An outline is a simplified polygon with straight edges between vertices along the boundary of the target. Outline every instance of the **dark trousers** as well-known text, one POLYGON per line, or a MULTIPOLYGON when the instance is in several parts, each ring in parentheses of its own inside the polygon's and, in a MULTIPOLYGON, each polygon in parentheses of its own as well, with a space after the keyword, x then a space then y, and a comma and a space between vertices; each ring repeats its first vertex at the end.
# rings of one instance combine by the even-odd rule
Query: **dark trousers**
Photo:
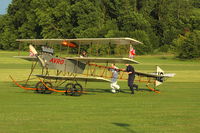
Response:
POLYGON ((134 93, 134 88, 133 88, 135 84, 132 83, 134 83, 135 75, 133 75, 129 74, 128 79, 128 85, 132 93, 134 93))

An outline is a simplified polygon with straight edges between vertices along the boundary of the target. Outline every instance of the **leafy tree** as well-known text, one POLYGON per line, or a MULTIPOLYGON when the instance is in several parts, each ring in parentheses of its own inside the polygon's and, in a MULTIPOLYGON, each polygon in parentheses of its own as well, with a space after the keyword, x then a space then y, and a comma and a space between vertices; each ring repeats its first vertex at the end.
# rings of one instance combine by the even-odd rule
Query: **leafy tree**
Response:
POLYGON ((193 9, 193 13, 194 14, 190 15, 189 19, 190 29, 193 30, 200 30, 200 8, 195 8, 193 9))
POLYGON ((70 6, 68 2, 59 0, 47 0, 49 1, 34 0, 34 4, 38 6, 36 7, 41 7, 35 9, 35 14, 36 12, 38 24, 42 27, 41 36, 42 34, 43 38, 66 38, 74 36, 70 33, 70 31, 72 28, 70 18, 70 6))
POLYGON ((76 38, 85 37, 98 37, 98 30, 101 29, 102 25, 103 21, 104 23, 103 16, 103 15, 98 7, 95 6, 95 4, 87 0, 83 0, 78 2, 77 2, 73 5, 72 6, 72 7, 73 23, 74 28, 73 26, 72 32, 75 36, 76 38))
POLYGON ((193 6, 197 8, 200 8, 200 1, 198 0, 193 0, 193 6))
POLYGON ((140 54, 138 55, 143 54, 152 53, 153 49, 153 45, 152 47, 151 43, 150 39, 151 40, 149 36, 145 31, 141 30, 135 30, 137 31, 130 32, 129 35, 131 37, 141 41, 143 44, 139 44, 136 46, 135 47, 137 54, 140 54))
POLYGON ((16 37, 17 38, 16 34, 17 36, 17 31, 16 31, 14 26, 11 20, 8 15, 6 15, 0 18, 0 48, 3 49, 13 49, 17 48, 15 41, 16 37))
MULTIPOLYGON (((44 0, 13 0, 8 9, 8 13, 6 15, 0 16, 0 49, 14 49, 17 47, 15 41, 16 38, 73 38, 96 37, 132 37, 144 43, 135 47, 137 51, 137 54, 145 54, 160 50, 166 52, 171 50, 178 51, 179 55, 183 55, 183 51, 182 47, 188 43, 192 45, 188 45, 187 49, 191 46, 196 48, 193 41, 197 35, 197 31, 200 30, 200 17, 199 2, 196 0, 44 0), (188 32, 191 34, 187 36, 188 32)), ((119 54, 117 55, 127 54, 127 47, 106 45, 92 45, 92 47, 85 46, 80 49, 94 52, 92 53, 96 55, 111 54, 119 54)), ((185 58, 185 56, 179 56, 185 58)), ((191 56, 192 58, 197 56, 191 56)), ((196 55, 195 52, 192 53, 196 55)))
POLYGON ((174 40, 174 43, 178 46, 175 46, 179 49, 176 51, 180 52, 178 53, 178 57, 185 59, 189 59, 196 58, 200 57, 200 30, 195 30, 195 31, 191 33, 188 33, 184 36, 186 37, 181 36, 176 40, 174 40))
POLYGON ((120 1, 121 0, 102 0, 102 3, 105 11, 104 12, 107 18, 116 19, 117 19, 119 15, 120 1))

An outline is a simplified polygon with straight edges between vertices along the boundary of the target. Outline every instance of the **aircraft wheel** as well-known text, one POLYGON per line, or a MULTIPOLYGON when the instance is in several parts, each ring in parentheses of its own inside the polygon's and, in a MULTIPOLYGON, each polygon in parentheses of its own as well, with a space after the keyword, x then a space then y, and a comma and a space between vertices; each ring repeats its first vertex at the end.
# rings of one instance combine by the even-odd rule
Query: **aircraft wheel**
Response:
POLYGON ((66 83, 65 90, 66 90, 65 95, 68 95, 73 96, 74 92, 74 84, 72 83, 68 83, 67 85, 66 83))
POLYGON ((48 86, 50 88, 52 88, 52 84, 49 82, 43 82, 47 85, 45 86, 46 85, 42 85, 44 84, 40 81, 36 84, 36 88, 35 86, 36 90, 37 93, 46 94, 50 94, 53 92, 47 89, 49 88, 45 87, 48 86))
MULTIPOLYGON (((43 93, 47 94, 51 94, 53 92, 46 87, 45 88, 45 92, 43 93)), ((49 82, 44 82, 46 85, 47 86, 50 88, 52 88, 53 87, 51 83, 49 82)))
POLYGON ((41 83, 43 82, 38 82, 35 87, 36 89, 36 93, 40 93, 43 94, 45 90, 45 86, 41 83))
POLYGON ((74 96, 80 96, 82 94, 83 90, 83 89, 82 85, 77 83, 78 84, 74 84, 74 96))

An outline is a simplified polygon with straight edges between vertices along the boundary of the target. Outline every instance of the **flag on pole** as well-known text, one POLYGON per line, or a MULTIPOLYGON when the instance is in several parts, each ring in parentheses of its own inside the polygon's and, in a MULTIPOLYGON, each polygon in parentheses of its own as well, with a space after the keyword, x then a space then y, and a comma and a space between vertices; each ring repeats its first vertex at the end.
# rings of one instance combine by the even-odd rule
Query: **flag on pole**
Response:
POLYGON ((132 46, 133 45, 130 45, 129 58, 134 58, 134 55, 136 55, 135 50, 132 46))

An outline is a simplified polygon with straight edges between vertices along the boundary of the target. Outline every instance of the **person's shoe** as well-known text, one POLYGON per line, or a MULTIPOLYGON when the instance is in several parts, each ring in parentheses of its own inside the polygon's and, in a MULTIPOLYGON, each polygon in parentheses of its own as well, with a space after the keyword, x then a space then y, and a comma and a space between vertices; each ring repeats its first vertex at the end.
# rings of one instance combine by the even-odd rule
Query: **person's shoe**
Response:
POLYGON ((116 90, 114 89, 111 90, 112 93, 116 93, 116 90))
POLYGON ((137 84, 136 87, 136 91, 139 91, 138 86, 137 84))
POLYGON ((121 91, 118 89, 117 88, 116 93, 119 93, 121 91))
POLYGON ((132 95, 134 95, 134 92, 131 92, 132 95))
POLYGON ((138 90, 138 85, 137 84, 133 84, 133 86, 136 90, 137 92, 138 90))

